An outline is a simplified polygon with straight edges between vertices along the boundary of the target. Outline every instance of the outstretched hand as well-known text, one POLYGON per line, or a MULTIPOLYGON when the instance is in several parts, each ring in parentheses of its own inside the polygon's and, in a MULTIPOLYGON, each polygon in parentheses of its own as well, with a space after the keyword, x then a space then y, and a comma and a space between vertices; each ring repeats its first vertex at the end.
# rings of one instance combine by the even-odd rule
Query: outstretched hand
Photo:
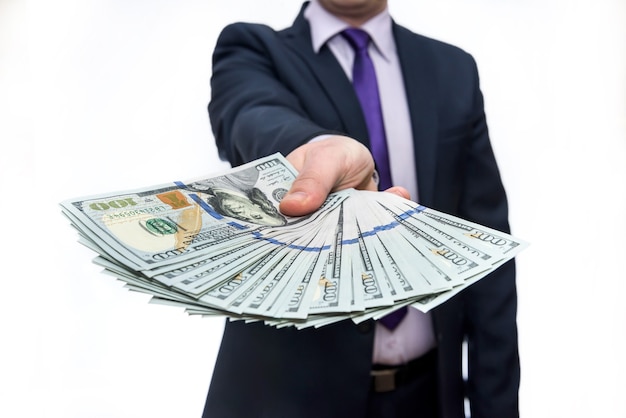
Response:
MULTIPOLYGON (((343 136, 332 136, 325 139, 308 143, 297 148, 285 158, 300 172, 288 193, 282 200, 280 204, 281 212, 289 216, 302 216, 317 210, 324 202, 329 193, 349 188, 376 191, 377 186, 373 179, 374 167, 374 162, 370 152, 366 147, 354 139, 343 136)), ((409 199, 409 194, 403 187, 391 187, 388 191, 409 199)))

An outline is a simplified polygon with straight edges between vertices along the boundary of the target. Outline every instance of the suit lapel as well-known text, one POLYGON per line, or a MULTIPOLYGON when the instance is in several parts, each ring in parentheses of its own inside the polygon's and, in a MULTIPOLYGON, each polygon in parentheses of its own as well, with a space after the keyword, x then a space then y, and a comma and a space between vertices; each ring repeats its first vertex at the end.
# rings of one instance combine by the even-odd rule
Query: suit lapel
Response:
POLYGON ((321 89, 334 105, 334 110, 341 120, 345 129, 345 133, 360 141, 365 145, 369 147, 369 136, 362 111, 352 85, 331 51, 327 46, 323 46, 319 53, 313 52, 309 23, 303 16, 304 6, 292 27, 280 32, 286 45, 305 62, 318 82, 321 89))
MULTIPOLYGON (((433 201, 434 195, 435 165, 437 149, 436 145, 438 124, 435 99, 436 95, 435 72, 431 70, 427 51, 417 37, 410 31, 394 23, 393 29, 406 91, 411 120, 419 194, 419 201, 426 205, 433 201)), ((309 25, 303 14, 305 4, 292 26, 280 33, 286 45, 305 62, 318 82, 321 89, 334 105, 334 110, 341 120, 346 133, 369 147, 369 137, 363 114, 351 83, 328 47, 324 46, 317 55, 313 50, 309 25)))
POLYGON ((435 166, 437 149, 436 145, 438 123, 435 98, 437 93, 436 88, 435 72, 429 68, 429 54, 415 34, 394 23, 393 29, 406 90, 409 110, 411 119, 417 175, 419 199, 420 203, 428 206, 434 197, 435 166))

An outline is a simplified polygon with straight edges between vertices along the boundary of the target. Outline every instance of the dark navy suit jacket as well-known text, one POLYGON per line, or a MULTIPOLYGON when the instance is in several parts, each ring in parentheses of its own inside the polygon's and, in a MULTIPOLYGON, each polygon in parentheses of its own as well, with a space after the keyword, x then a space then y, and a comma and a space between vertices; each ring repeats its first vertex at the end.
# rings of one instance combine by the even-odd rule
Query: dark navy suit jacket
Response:
MULTIPOLYGON (((369 145, 367 130, 353 87, 329 49, 324 46, 318 55, 312 50, 309 25, 301 12, 292 27, 278 32, 264 25, 238 23, 225 27, 214 50, 209 114, 220 155, 234 166, 276 152, 288 153, 317 135, 329 133, 342 133, 369 145)), ((205 407, 205 417, 298 417, 358 417, 364 414, 369 385, 374 327, 372 321, 357 325, 345 321, 315 330, 276 329, 259 324, 227 322, 205 407)), ((490 143, 476 65, 472 57, 456 47, 418 35, 394 23, 393 30, 403 73, 411 119, 415 153, 417 176, 420 204, 504 231, 509 231, 507 200, 490 143)), ((433 317, 439 351, 439 388, 442 417, 463 417, 463 398, 470 398, 473 417, 518 417, 519 358, 517 345, 515 267, 511 261, 434 310, 433 317), (462 376, 462 341, 468 341, 469 380, 465 382, 462 376)))

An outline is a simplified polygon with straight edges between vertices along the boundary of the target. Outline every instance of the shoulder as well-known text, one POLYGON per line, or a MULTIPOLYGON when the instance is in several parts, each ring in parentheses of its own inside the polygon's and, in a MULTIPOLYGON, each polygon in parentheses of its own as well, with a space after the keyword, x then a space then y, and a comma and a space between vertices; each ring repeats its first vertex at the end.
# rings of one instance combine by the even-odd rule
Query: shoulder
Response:
POLYGON ((452 44, 416 33, 405 27, 394 23, 394 35, 399 48, 423 56, 429 60, 443 64, 467 65, 471 67, 475 67, 475 61, 472 55, 463 49, 452 44))
POLYGON ((233 51, 242 52, 247 51, 254 54, 279 60, 290 54, 287 50, 288 39, 294 37, 294 32, 292 28, 277 30, 265 24, 238 22, 227 25, 221 32, 216 43, 214 53, 216 58, 230 55, 233 51))
POLYGON ((250 41, 275 38, 278 32, 269 26, 263 24, 240 22, 236 22, 228 25, 223 28, 218 38, 218 44, 224 43, 250 41))
POLYGON ((213 53, 213 61, 214 65, 225 60, 227 62, 232 64, 245 62, 249 66, 251 62, 260 63, 265 63, 269 60, 279 60, 286 55, 283 33, 263 24, 238 22, 227 25, 221 32, 217 40, 213 53))

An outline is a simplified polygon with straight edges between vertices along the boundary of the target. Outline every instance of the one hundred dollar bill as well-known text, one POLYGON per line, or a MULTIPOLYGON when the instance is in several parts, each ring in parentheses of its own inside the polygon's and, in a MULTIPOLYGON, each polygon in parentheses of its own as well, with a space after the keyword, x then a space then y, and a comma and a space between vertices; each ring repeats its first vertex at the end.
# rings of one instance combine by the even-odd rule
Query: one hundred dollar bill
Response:
POLYGON ((248 236, 254 231, 267 227, 286 225, 301 219, 283 216, 277 209, 282 196, 287 192, 297 173, 289 163, 279 153, 242 166, 223 174, 183 183, 176 182, 128 192, 120 192, 64 201, 60 206, 103 248, 110 248, 123 257, 125 263, 139 270, 149 270, 166 265, 183 262, 203 254, 209 254, 216 248, 228 246, 229 241, 241 236, 248 236))
POLYGON ((79 233, 79 242, 99 254, 94 260, 105 272, 125 282, 127 289, 152 295, 154 303, 185 308, 190 315, 225 315, 233 320, 262 321, 276 327, 322 327, 344 320, 358 322, 380 318, 402 306, 409 306, 427 312, 482 278, 527 247, 527 243, 506 233, 428 208, 393 194, 348 189, 331 194, 317 211, 303 217, 288 217, 280 213, 279 204, 298 174, 281 154, 275 154, 218 174, 186 182, 174 182, 142 189, 67 200, 61 203, 63 212, 79 233))

